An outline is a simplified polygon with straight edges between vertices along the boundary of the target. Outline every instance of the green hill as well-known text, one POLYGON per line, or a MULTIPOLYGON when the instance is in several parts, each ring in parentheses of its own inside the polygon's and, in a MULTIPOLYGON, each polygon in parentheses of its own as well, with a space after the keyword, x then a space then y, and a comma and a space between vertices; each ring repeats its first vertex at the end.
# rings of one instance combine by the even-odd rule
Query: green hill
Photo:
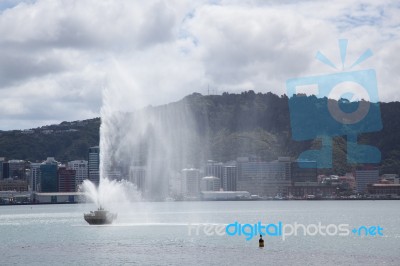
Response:
POLYGON ((42 161, 47 157, 54 157, 58 160, 64 162, 77 159, 87 159, 87 153, 90 146, 98 145, 99 141, 99 133, 100 119, 96 118, 88 120, 71 122, 63 122, 58 125, 53 125, 22 131, 18 130, 8 131, 4 131, 0 133, 0 156, 10 159, 19 159, 28 160, 32 162, 38 161, 42 161))
MULTIPOLYGON (((303 151, 312 147, 318 148, 320 143, 315 140, 298 142, 292 140, 287 96, 280 96, 270 93, 265 94, 249 91, 238 94, 225 93, 221 95, 213 95, 205 96, 195 93, 173 104, 187 104, 192 110, 197 128, 201 134, 207 134, 210 148, 209 159, 220 161, 228 161, 240 156, 257 155, 266 160, 272 160, 280 156, 290 156, 295 158, 303 151)), ((69 122, 32 129, 28 131, 6 131, 0 132, 0 156, 9 159, 22 159, 32 161, 41 161, 50 155, 63 162, 76 159, 86 159, 88 147, 99 144, 99 136, 100 118, 95 118, 89 120, 69 122)), ((380 103, 383 129, 378 132, 359 135, 359 142, 364 143, 378 147, 382 154, 381 173, 400 173, 400 121, 397 117, 400 113, 400 102, 380 103)), ((341 173, 351 170, 356 166, 346 164, 346 142, 345 137, 335 137, 333 146, 334 172, 341 173)), ((313 99, 308 96, 308 100, 324 102, 324 99, 313 99)), ((162 106, 152 108, 162 111, 162 106)))

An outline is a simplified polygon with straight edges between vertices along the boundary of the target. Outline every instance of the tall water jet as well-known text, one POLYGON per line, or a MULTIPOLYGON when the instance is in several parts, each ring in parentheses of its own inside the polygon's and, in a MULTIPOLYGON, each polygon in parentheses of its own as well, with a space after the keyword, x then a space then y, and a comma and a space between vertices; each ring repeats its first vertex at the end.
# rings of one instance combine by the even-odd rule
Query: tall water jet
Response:
POLYGON ((129 181, 135 184, 140 191, 147 199, 156 200, 164 200, 168 195, 171 180, 178 179, 182 169, 189 166, 198 166, 205 156, 204 142, 205 136, 198 128, 198 124, 192 112, 192 107, 188 98, 178 102, 158 107, 149 107, 139 110, 131 110, 117 103, 121 95, 112 90, 106 90, 103 96, 103 106, 101 114, 100 147, 100 186, 111 173, 117 173, 129 181))

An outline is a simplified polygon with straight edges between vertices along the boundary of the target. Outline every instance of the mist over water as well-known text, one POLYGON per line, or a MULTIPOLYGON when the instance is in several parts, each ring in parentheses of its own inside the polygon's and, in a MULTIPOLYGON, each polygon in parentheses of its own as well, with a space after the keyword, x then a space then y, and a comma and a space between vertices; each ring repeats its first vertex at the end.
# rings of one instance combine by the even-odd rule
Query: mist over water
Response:
POLYGON ((88 180, 86 180, 82 183, 81 190, 85 192, 86 198, 87 201, 95 203, 97 207, 102 207, 108 209, 116 210, 120 210, 125 205, 134 202, 141 201, 141 194, 137 191, 137 187, 133 184, 126 180, 110 180, 107 178, 102 178, 98 187, 95 184, 88 180))

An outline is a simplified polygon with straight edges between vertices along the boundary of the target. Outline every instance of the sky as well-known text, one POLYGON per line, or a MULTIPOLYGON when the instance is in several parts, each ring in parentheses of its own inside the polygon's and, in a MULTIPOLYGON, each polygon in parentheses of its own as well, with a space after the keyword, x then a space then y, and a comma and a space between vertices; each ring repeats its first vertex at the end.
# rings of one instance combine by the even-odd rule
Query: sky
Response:
POLYGON ((68 121, 81 120, 100 116, 101 108, 109 97, 123 110, 133 110, 177 101, 194 92, 204 94, 238 93, 248 90, 265 93, 270 91, 279 95, 287 94, 286 79, 335 73, 346 70, 366 49, 371 49, 374 55, 351 70, 372 69, 376 70, 379 99, 386 102, 400 100, 398 90, 400 67, 400 3, 396 1, 364 1, 354 0, 320 1, 237 0, 189 1, 171 0, 167 1, 85 0, 0 0, 0 130, 26 129, 68 121), (343 70, 338 45, 338 39, 348 39, 347 55, 343 70), (318 50, 340 68, 335 69, 314 59, 318 50))

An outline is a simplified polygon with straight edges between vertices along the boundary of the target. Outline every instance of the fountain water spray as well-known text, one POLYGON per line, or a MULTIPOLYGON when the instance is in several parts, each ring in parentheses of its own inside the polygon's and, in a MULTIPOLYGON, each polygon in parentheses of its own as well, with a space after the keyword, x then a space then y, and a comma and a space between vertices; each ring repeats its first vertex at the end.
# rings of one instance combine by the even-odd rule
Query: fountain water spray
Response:
POLYGON ((110 180, 107 178, 102 178, 98 187, 97 188, 95 184, 88 180, 84 181, 81 186, 81 190, 85 193, 87 200, 96 204, 99 209, 100 206, 108 209, 110 208, 115 209, 122 204, 132 202, 136 202, 141 200, 141 195, 137 191, 136 186, 128 181, 124 180, 119 181, 115 180, 110 180))
POLYGON ((134 99, 135 94, 129 93, 129 90, 120 90, 106 89, 103 93, 103 106, 101 112, 100 145, 100 180, 98 189, 91 181, 85 181, 82 187, 89 199, 99 205, 109 208, 112 203, 126 203, 138 201, 143 195, 146 199, 155 200, 163 200, 168 197, 171 180, 179 179, 182 168, 190 166, 198 166, 205 156, 205 141, 207 124, 200 128, 193 115, 191 103, 188 98, 178 102, 158 107, 150 107, 135 111, 133 107, 120 104, 128 99, 134 99), (109 180, 107 176, 115 176, 115 172, 121 181, 109 180))

